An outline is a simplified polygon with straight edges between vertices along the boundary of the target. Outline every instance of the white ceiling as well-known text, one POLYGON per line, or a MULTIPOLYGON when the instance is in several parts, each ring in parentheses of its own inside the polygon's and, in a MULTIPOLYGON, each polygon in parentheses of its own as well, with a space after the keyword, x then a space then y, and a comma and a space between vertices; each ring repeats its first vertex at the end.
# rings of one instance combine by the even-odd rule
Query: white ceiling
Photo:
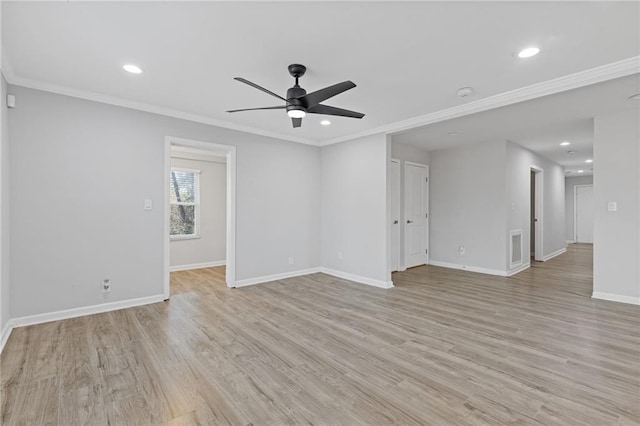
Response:
POLYGON ((40 83, 94 93, 208 117, 283 135, 319 141, 347 136, 526 86, 640 55, 640 2, 260 2, 256 3, 240 2, 2 2, 2 49, 17 83, 40 83), (231 79, 240 75, 283 95, 293 82, 285 67, 298 61, 309 68, 301 83, 309 92, 350 78, 359 86, 330 100, 327 104, 366 113, 364 120, 331 117, 333 125, 325 127, 318 125, 323 116, 307 116, 301 128, 293 129, 283 110, 226 114, 227 109, 278 105, 278 100, 231 79), (540 55, 523 61, 514 57, 514 53, 530 44, 542 47, 540 55), (456 89, 472 85, 476 95, 464 100, 455 97, 456 89), (130 75, 120 68, 126 63, 135 63, 145 70, 141 75, 130 75))
POLYGON ((405 143, 427 150, 446 149, 470 144, 496 140, 510 140, 540 154, 561 165, 568 171, 584 170, 586 174, 591 174, 591 166, 598 167, 595 163, 589 165, 584 161, 593 157, 593 117, 617 111, 634 108, 638 111, 640 121, 640 102, 628 100, 629 96, 640 92, 640 74, 634 75, 576 89, 474 114, 469 115, 413 129, 393 136, 394 143, 405 143), (558 144, 566 140, 572 143, 569 147, 562 147, 558 144), (568 150, 574 150, 574 155, 567 155, 568 150), (449 134, 453 132, 460 133, 455 135, 449 134))

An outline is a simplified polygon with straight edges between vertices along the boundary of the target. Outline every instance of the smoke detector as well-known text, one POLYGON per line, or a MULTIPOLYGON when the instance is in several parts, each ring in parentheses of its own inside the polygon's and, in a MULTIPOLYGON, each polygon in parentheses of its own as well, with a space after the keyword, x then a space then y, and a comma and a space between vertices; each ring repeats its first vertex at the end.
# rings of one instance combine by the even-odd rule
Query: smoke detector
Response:
POLYGON ((465 98, 471 96, 473 93, 473 88, 469 87, 464 87, 457 90, 457 96, 461 98, 465 98))

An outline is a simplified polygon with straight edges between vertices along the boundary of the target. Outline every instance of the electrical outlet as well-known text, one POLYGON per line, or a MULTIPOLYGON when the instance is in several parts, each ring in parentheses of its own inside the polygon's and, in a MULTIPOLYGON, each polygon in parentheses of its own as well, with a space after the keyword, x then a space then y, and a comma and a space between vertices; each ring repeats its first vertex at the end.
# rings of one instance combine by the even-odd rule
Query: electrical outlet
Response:
POLYGON ((107 293, 111 292, 111 286, 110 279, 104 279, 102 283, 101 290, 102 288, 102 293, 107 293))
POLYGON ((466 246, 461 246, 463 245, 459 246, 459 253, 462 255, 464 255, 466 250, 465 247, 466 246))
POLYGON ((293 257, 289 257, 288 259, 288 263, 289 265, 293 265, 294 263, 294 259, 293 257))

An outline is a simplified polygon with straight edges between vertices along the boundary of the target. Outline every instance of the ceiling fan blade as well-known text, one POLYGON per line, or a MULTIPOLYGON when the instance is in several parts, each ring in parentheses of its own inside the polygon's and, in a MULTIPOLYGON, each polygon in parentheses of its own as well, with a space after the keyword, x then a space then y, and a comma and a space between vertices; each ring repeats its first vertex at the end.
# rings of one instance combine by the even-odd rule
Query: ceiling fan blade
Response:
POLYGON ((318 104, 307 109, 307 113, 317 114, 330 115, 346 117, 355 118, 361 119, 366 115, 358 112, 357 112, 325 105, 318 104))
POLYGON ((281 96, 276 94, 277 93, 272 92, 267 89, 260 86, 252 82, 240 77, 235 77, 234 80, 236 80, 246 84, 259 90, 271 95, 284 101, 290 104, 292 103, 288 101, 288 100, 281 96))
POLYGON ((293 129, 294 128, 301 127, 302 119, 303 118, 292 118, 293 129))
POLYGON ((284 109, 287 107, 285 106, 274 106, 270 107, 252 108, 245 109, 229 110, 225 112, 232 113, 245 111, 264 110, 269 110, 284 109))
POLYGON ((318 104, 323 101, 346 91, 357 86, 353 82, 349 81, 345 81, 340 83, 324 88, 314 92, 310 93, 298 98, 307 108, 318 104))

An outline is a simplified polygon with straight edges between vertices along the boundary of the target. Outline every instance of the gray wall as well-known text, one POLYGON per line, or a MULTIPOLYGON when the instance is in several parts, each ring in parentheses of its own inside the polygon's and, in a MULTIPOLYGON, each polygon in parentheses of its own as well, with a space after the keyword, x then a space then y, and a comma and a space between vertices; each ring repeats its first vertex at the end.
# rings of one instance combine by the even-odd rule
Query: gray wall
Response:
POLYGON ((0 182, 1 190, 0 209, 0 304, 0 334, 9 322, 11 312, 10 309, 10 151, 8 117, 9 114, 6 102, 8 90, 7 83, 3 75, 0 74, 0 80, 1 86, 0 95, 1 99, 0 136, 1 140, 0 149, 0 165, 1 169, 0 182))
POLYGON ((12 317, 18 317, 141 297, 163 294, 164 195, 166 135, 237 146, 237 279, 246 279, 320 266, 320 148, 293 143, 20 87, 12 87, 20 105, 10 113, 12 181, 11 298, 12 317), (100 281, 107 277, 112 279, 112 292, 105 297, 99 292, 100 281), (145 197, 155 200, 152 212, 142 210, 145 197), (288 256, 296 257, 293 265, 288 264, 288 256))
MULTIPOLYGON (((430 153, 421 149, 409 145, 392 142, 391 149, 391 157, 400 160, 400 218, 404 218, 405 200, 405 170, 404 165, 405 161, 409 161, 415 163, 423 164, 428 166, 430 163, 430 153)), ((399 265, 405 265, 405 226, 399 226, 400 254, 399 265)))
POLYGON ((530 171, 532 165, 543 169, 543 256, 551 255, 566 247, 565 238, 565 176, 563 168, 557 164, 512 142, 506 142, 507 154, 506 158, 507 212, 507 226, 505 238, 507 246, 506 264, 509 268, 510 256, 509 249, 510 230, 523 230, 523 258, 525 262, 529 259, 531 254, 530 235, 531 197, 531 180, 530 171))
POLYGON ((576 185, 586 185, 593 184, 593 176, 577 176, 573 177, 567 177, 565 180, 565 240, 568 242, 574 242, 574 222, 575 218, 574 209, 574 189, 576 185))
POLYGON ((505 271, 505 260, 507 253, 505 245, 504 230, 507 222, 505 205, 506 201, 505 168, 506 154, 504 141, 497 141, 472 145, 453 149, 432 151, 430 171, 430 209, 431 213, 430 232, 431 262, 436 261, 501 271, 505 271), (458 246, 465 246, 466 254, 460 254, 458 246))
POLYGON ((322 250, 323 266, 332 269, 387 283, 390 279, 387 263, 387 165, 388 161, 387 140, 385 135, 375 135, 341 143, 322 147, 322 250), (342 254, 341 260, 338 253, 342 254))
POLYGON ((594 123, 594 162, 596 169, 593 183, 594 189, 594 297, 611 298, 629 302, 640 303, 640 137, 640 117, 637 109, 631 109, 620 113, 596 117, 594 123), (617 202, 617 212, 608 212, 608 202, 617 202))
POLYGON ((171 166, 177 168, 195 169, 200 170, 200 196, 199 237, 195 239, 176 239, 170 241, 170 265, 174 267, 215 262, 226 260, 226 165, 223 159, 208 161, 178 158, 171 158, 171 166))

